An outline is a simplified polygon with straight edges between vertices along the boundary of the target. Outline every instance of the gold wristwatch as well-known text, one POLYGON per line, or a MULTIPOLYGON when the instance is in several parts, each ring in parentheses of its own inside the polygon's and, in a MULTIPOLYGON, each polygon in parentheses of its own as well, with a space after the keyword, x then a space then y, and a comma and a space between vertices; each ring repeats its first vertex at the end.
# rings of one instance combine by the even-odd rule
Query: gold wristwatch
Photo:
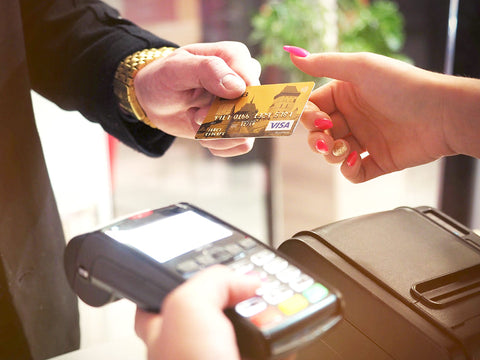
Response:
POLYGON ((144 111, 140 105, 135 94, 134 83, 134 78, 140 69, 144 67, 149 63, 159 58, 166 57, 176 49, 171 47, 164 47, 160 48, 155 48, 138 51, 127 57, 118 65, 113 82, 114 92, 118 99, 120 107, 129 114, 146 124, 154 128, 156 128, 147 117, 144 111))

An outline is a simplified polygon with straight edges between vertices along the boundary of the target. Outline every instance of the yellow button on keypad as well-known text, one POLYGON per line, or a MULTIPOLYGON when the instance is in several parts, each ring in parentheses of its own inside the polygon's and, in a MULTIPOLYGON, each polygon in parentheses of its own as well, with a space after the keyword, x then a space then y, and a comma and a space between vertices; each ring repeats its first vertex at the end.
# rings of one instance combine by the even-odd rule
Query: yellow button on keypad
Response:
POLYGON ((279 304, 278 307, 285 315, 292 315, 307 307, 309 303, 306 298, 299 294, 296 294, 279 304))

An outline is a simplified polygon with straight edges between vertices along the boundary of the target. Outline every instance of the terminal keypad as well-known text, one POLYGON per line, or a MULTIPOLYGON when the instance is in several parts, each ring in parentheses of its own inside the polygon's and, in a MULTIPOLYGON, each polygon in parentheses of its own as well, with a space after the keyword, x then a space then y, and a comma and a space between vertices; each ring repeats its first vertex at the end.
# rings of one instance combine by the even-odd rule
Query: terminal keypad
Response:
POLYGON ((258 326, 267 329, 275 326, 290 316, 294 316, 314 304, 327 297, 329 293, 325 287, 277 254, 249 237, 245 237, 239 241, 218 246, 205 250, 177 264, 176 269, 183 274, 192 273, 214 264, 222 263, 228 266, 237 273, 257 277, 261 282, 261 286, 257 291, 256 296, 246 300, 236 305, 235 310, 242 316, 248 319, 258 326))

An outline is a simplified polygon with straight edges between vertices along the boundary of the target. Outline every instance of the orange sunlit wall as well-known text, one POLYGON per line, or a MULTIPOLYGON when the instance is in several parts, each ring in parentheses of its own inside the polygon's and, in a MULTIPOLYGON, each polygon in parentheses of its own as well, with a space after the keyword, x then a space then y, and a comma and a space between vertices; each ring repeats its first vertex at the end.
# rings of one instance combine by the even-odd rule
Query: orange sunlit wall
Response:
POLYGON ((176 2, 171 0, 128 0, 124 2, 124 12, 126 17, 135 22, 141 24, 146 24, 161 21, 172 21, 176 19, 176 2))

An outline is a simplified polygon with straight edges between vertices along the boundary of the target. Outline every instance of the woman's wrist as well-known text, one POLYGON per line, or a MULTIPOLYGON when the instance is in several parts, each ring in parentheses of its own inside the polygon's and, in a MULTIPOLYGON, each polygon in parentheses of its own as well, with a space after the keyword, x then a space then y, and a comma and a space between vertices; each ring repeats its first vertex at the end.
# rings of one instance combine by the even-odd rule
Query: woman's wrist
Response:
POLYGON ((450 149, 456 154, 464 154, 480 158, 480 143, 479 139, 480 133, 480 80, 456 76, 441 75, 441 82, 443 83, 440 90, 441 96, 442 121, 446 141, 450 149))

